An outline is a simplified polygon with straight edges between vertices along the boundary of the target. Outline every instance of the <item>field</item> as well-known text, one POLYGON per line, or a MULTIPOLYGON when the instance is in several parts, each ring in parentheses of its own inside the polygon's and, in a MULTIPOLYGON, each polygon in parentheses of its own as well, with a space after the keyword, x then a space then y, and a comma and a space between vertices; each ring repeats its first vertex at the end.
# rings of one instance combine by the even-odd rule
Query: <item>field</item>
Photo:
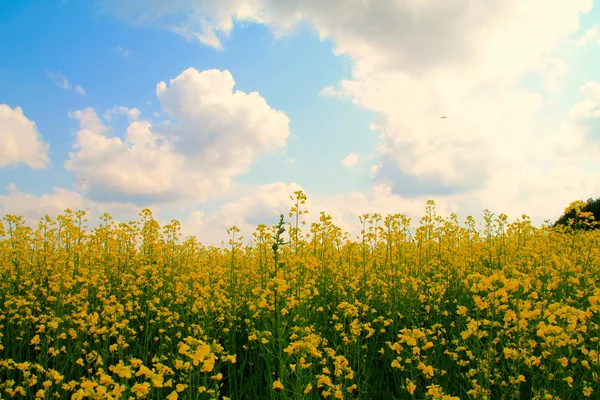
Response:
POLYGON ((433 202, 427 204, 424 217, 415 224, 403 215, 363 215, 361 236, 353 238, 341 231, 327 214, 321 213, 320 222, 303 227, 305 194, 296 191, 288 219, 272 226, 259 225, 253 235, 252 245, 243 245, 238 228, 229 229, 230 243, 222 248, 203 246, 194 239, 180 240, 180 226, 177 220, 161 228, 147 208, 140 213, 140 221, 117 224, 105 213, 101 227, 87 228, 85 213, 67 210, 55 219, 43 218, 36 230, 26 226, 20 217, 6 215, 0 227, 0 398, 116 399, 121 398, 173 399, 532 399, 599 398, 600 231, 567 231, 533 226, 526 215, 509 224, 506 215, 495 216, 486 211, 481 230, 471 217, 461 224, 455 216, 438 217, 433 202), (410 225, 418 226, 410 235, 410 225))

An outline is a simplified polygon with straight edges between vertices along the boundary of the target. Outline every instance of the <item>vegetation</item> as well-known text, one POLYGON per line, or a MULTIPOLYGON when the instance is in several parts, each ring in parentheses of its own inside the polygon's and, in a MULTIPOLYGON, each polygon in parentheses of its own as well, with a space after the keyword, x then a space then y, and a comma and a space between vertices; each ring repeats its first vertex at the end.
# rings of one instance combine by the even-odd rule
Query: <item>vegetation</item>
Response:
POLYGON ((408 236, 411 220, 403 215, 361 215, 362 233, 353 241, 325 213, 304 232, 305 196, 301 191, 294 193, 289 225, 282 218, 276 226, 258 225, 251 245, 244 245, 236 227, 231 228, 228 248, 205 247, 192 238, 182 241, 177 220, 161 228, 146 208, 138 221, 117 224, 105 213, 100 226, 87 230, 85 213, 67 211, 55 219, 43 218, 36 229, 28 228, 19 216, 5 215, 0 233, 0 397, 96 399, 138 398, 159 399, 457 399, 552 399, 597 398, 599 389, 600 231, 583 231, 565 235, 547 226, 533 227, 527 215, 509 224, 506 215, 484 214, 485 228, 479 232, 471 216, 461 225, 454 214, 445 219, 438 216, 431 201, 412 238, 408 236))
POLYGON ((590 198, 586 202, 580 201, 576 201, 570 204, 565 210, 564 214, 552 225, 556 228, 563 227, 574 230, 589 230, 600 229, 600 202, 600 198, 596 199, 590 198))

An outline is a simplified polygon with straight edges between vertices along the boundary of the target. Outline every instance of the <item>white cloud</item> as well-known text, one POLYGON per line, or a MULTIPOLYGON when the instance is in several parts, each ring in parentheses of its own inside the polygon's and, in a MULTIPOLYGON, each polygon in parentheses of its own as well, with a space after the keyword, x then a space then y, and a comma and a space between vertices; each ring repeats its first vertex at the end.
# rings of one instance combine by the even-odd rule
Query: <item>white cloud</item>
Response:
MULTIPOLYGON (((239 228, 246 244, 253 240, 252 235, 259 223, 263 223, 270 227, 278 222, 280 213, 284 215, 285 221, 289 221, 288 213, 293 203, 289 196, 298 190, 303 190, 308 198, 303 208, 310 212, 301 219, 308 223, 302 231, 307 235, 313 222, 319 223, 319 218, 322 211, 332 216, 332 222, 354 238, 360 233, 359 216, 369 213, 378 213, 382 215, 400 213, 412 218, 413 227, 417 225, 419 220, 423 215, 428 197, 412 198, 408 199, 392 193, 390 187, 383 185, 375 185, 367 193, 355 192, 335 194, 323 194, 306 192, 301 186, 295 183, 277 182, 248 188, 238 198, 221 206, 211 216, 194 210, 182 224, 182 232, 186 235, 194 235, 204 245, 218 245, 222 242, 227 243, 228 236, 226 230, 234 225, 239 228)), ((436 198, 437 214, 448 216, 456 206, 448 199, 436 198)), ((463 209, 464 212, 475 210, 474 216, 480 219, 482 212, 477 206, 463 209)))
POLYGON ((544 97, 518 87, 519 80, 528 72, 539 74, 546 92, 558 93, 570 68, 563 48, 598 41, 598 27, 591 28, 579 41, 570 39, 579 32, 579 17, 593 8, 592 0, 565 1, 561 0, 493 0, 482 2, 455 0, 433 7, 430 1, 379 2, 367 0, 357 2, 308 0, 197 1, 176 0, 158 5, 109 2, 107 6, 121 18, 147 24, 162 24, 171 17, 184 14, 190 16, 179 27, 179 33, 188 37, 204 36, 215 48, 222 46, 221 39, 228 35, 235 21, 252 21, 268 25, 277 36, 289 33, 301 20, 312 24, 322 39, 333 41, 335 54, 350 58, 354 64, 352 78, 322 89, 321 95, 349 98, 357 105, 375 113, 372 129, 381 133, 374 171, 375 187, 367 194, 353 194, 352 202, 343 197, 330 201, 333 207, 381 207, 401 201, 406 209, 422 209, 428 196, 444 202, 445 209, 478 210, 488 206, 510 214, 531 213, 535 218, 544 219, 557 210, 561 211, 573 198, 590 196, 598 192, 597 167, 598 143, 591 138, 586 120, 598 116, 597 83, 589 83, 581 90, 582 100, 571 109, 570 119, 543 116, 544 97))
MULTIPOLYGON (((11 183, 7 187, 7 193, 0 196, 0 215, 11 214, 24 217, 25 222, 35 229, 40 218, 49 215, 52 219, 64 212, 67 208, 74 212, 81 210, 85 211, 89 227, 93 228, 100 223, 99 217, 108 212, 113 217, 115 222, 123 221, 138 220, 139 207, 130 203, 107 202, 99 203, 90 200, 80 193, 62 188, 54 187, 52 193, 46 193, 38 196, 20 191, 15 184, 11 183)), ((154 216, 159 216, 162 210, 159 206, 151 206, 154 216)))
POLYGON ((140 109, 134 108, 130 108, 123 106, 116 106, 111 109, 106 111, 103 115, 103 118, 108 121, 112 120, 113 116, 123 115, 127 115, 130 121, 135 121, 139 120, 141 113, 140 109))
POLYGON ((538 143, 536 123, 543 100, 538 95, 514 89, 514 85, 523 74, 530 71, 544 76, 544 87, 551 92, 559 91, 568 68, 553 52, 579 30, 579 17, 593 8, 591 0, 564 1, 560 0, 544 1, 494 0, 483 2, 457 0, 434 7, 427 1, 390 2, 333 0, 325 3, 317 0, 293 1, 257 0, 249 3, 235 0, 191 2, 180 0, 164 5, 142 8, 133 4, 121 5, 110 3, 105 8, 117 13, 121 18, 157 24, 184 11, 190 16, 179 26, 181 35, 210 35, 214 32, 229 34, 235 21, 249 21, 266 24, 278 35, 289 33, 302 20, 314 25, 322 39, 330 39, 334 44, 336 54, 350 57, 354 62, 353 78, 340 83, 337 88, 325 87, 320 94, 331 96, 347 96, 356 104, 374 112, 381 132, 381 145, 378 151, 380 182, 390 182, 395 191, 418 193, 462 193, 480 189, 502 163, 518 159, 529 164, 528 155, 538 143), (439 120, 441 115, 448 115, 449 119, 439 120))
POLYGON ((236 225, 241 231, 247 244, 252 238, 252 233, 259 224, 263 223, 270 227, 278 222, 280 213, 286 218, 291 206, 290 195, 295 191, 303 189, 296 183, 277 182, 269 184, 247 188, 245 192, 233 201, 223 204, 210 216, 198 211, 193 211, 186 220, 182 221, 182 231, 187 235, 194 235, 202 243, 206 245, 219 245, 221 241, 227 242, 227 229, 236 225))
POLYGON ((167 2, 154 2, 150 4, 142 2, 123 2, 116 0, 107 0, 100 3, 102 9, 112 13, 122 20, 129 21, 136 25, 152 25, 175 32, 190 40, 194 40, 216 49, 222 49, 221 39, 229 36, 235 22, 250 21, 261 22, 261 18, 257 13, 257 8, 261 3, 257 0, 216 0, 190 2, 186 0, 174 0, 167 2), (180 24, 174 24, 168 19, 174 15, 189 15, 190 17, 180 24))
POLYGON ((600 84, 597 82, 587 82, 580 90, 580 94, 583 99, 571 108, 570 113, 571 118, 575 120, 582 120, 590 118, 600 118, 600 84))
POLYGON ((47 74, 55 83, 57 87, 67 90, 71 87, 71 85, 67 78, 59 72, 55 73, 49 72, 47 72, 47 74))
POLYGON ((338 91, 335 87, 331 86, 327 86, 322 89, 320 93, 321 96, 337 97, 341 97, 344 95, 338 91))
POLYGON ((0 195, 0 209, 3 214, 12 214, 22 216, 29 221, 35 221, 47 214, 53 218, 68 208, 75 210, 81 209, 84 210, 89 207, 85 199, 78 193, 59 188, 54 188, 53 194, 44 194, 40 196, 36 196, 19 191, 15 184, 10 184, 7 188, 8 192, 7 195, 0 195))
POLYGON ((357 164, 360 160, 360 155, 359 155, 355 153, 351 153, 342 160, 341 165, 345 167, 350 167, 357 164))
POLYGON ((72 89, 78 93, 84 96, 86 95, 85 90, 78 84, 74 86, 60 71, 55 73, 51 72, 46 72, 47 75, 55 82, 56 86, 64 90, 68 90, 72 89))
POLYGON ((563 89, 564 85, 564 79, 567 75, 569 71, 569 66, 564 60, 559 58, 555 58, 550 60, 547 65, 546 71, 544 75, 543 86, 546 91, 550 93, 559 93, 563 89))
POLYGON ((111 49, 112 52, 118 53, 127 58, 130 54, 130 51, 126 49, 125 49, 119 45, 111 49))
POLYGON ((25 116, 21 107, 12 108, 6 104, 0 104, 0 168, 5 166, 23 163, 34 169, 39 169, 44 168, 51 163, 48 157, 48 151, 49 145, 45 143, 37 129, 36 124, 25 116))
MULTIPOLYGON (((227 192, 233 177, 248 170, 251 163, 262 154, 284 146, 289 135, 289 120, 285 114, 271 108, 257 92, 245 93, 233 90, 235 83, 229 71, 210 70, 201 72, 190 67, 169 83, 162 82, 157 85, 157 98, 171 121, 158 127, 145 120, 132 121, 123 137, 108 137, 103 134, 106 130, 94 111, 89 109, 72 114, 81 121, 74 148, 65 164, 65 168, 75 173, 76 177, 87 180, 78 187, 88 194, 92 200, 133 202, 137 204, 203 201, 227 192)), ((108 112, 109 119, 114 113, 126 113, 131 116, 132 109, 117 108, 108 112)))
POLYGON ((456 0, 434 8, 428 1, 380 2, 368 0, 349 3, 345 0, 332 0, 325 3, 319 0, 298 1, 262 0, 228 0, 224 1, 210 0, 199 1, 175 0, 165 3, 121 2, 113 0, 102 2, 102 8, 122 19, 138 24, 150 24, 173 30, 187 37, 194 37, 214 47, 223 45, 216 35, 229 36, 235 22, 253 22, 268 24, 277 36, 289 33, 303 19, 314 25, 322 39, 329 39, 336 45, 335 54, 345 54, 364 64, 407 71, 415 76, 435 72, 461 72, 462 76, 482 73, 489 76, 509 74, 513 72, 519 75, 523 67, 536 67, 549 48, 561 39, 577 30, 579 13, 591 11, 592 0, 578 0, 567 2, 561 0, 521 2, 517 0, 493 0, 485 2, 474 2, 467 0, 456 0), (173 27, 174 17, 186 15, 186 19, 173 27))
POLYGON ((74 112, 69 112, 69 117, 79 120, 79 126, 81 130, 88 130, 97 133, 102 133, 107 132, 109 128, 102 122, 96 113, 93 108, 89 107, 83 110, 78 110, 74 112))
POLYGON ((79 85, 76 85, 75 89, 74 90, 78 93, 84 96, 86 95, 86 93, 84 89, 79 85))
POLYGON ((598 42, 596 43, 600 44, 600 25, 594 25, 585 32, 583 36, 573 42, 576 46, 581 47, 586 45, 589 43, 598 42))

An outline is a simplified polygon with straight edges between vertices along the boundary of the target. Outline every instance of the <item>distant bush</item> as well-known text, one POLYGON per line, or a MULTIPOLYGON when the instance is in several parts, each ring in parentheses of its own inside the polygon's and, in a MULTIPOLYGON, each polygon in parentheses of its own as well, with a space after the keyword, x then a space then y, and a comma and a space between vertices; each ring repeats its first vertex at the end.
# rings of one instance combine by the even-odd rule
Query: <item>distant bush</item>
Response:
POLYGON ((595 199, 589 198, 586 203, 580 200, 571 203, 565 210, 564 214, 554 223, 553 227, 557 228, 562 226, 569 230, 591 230, 600 229, 600 198, 595 199))

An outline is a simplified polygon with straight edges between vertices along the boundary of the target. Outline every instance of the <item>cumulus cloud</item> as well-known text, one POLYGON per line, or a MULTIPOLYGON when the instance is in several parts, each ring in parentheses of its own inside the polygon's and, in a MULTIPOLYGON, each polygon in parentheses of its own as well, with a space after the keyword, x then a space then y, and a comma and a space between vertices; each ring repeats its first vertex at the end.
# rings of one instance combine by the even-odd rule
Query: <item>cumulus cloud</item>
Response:
MULTIPOLYGON (((579 17, 592 9, 593 1, 531 0, 450 1, 434 7, 427 1, 382 2, 366 0, 358 2, 309 0, 305 1, 253 0, 197 1, 176 0, 168 3, 105 2, 105 8, 123 19, 145 24, 163 25, 175 16, 185 16, 175 31, 219 48, 236 22, 248 21, 267 25, 278 36, 289 33, 302 21, 312 24, 322 39, 333 42, 335 54, 350 58, 354 65, 352 78, 322 89, 321 95, 350 99, 358 106, 374 112, 375 118, 372 128, 379 132, 380 140, 375 159, 372 194, 353 194, 365 204, 384 205, 383 198, 406 205, 421 204, 429 197, 448 202, 454 209, 477 210, 489 206, 508 213, 532 213, 538 218, 564 208, 573 198, 590 196, 598 192, 597 169, 598 143, 590 134, 589 121, 598 116, 597 83, 588 83, 581 91, 582 100, 571 108, 569 118, 542 116, 545 99, 541 95, 518 87, 519 81, 526 73, 538 74, 545 92, 559 93, 569 70, 568 61, 559 50, 597 41, 599 31, 595 26, 576 41, 571 37, 580 33, 579 17)), ((337 204, 362 204, 359 200, 350 202, 337 198, 337 204)))
POLYGON ((111 109, 106 111, 103 115, 103 118, 108 121, 111 121, 114 116, 127 115, 130 121, 135 121, 139 119, 141 114, 140 110, 136 108, 131 108, 123 106, 116 106, 111 109))
POLYGON ((106 3, 104 8, 126 19, 158 24, 173 16, 188 15, 179 25, 181 34, 211 35, 215 32, 228 35, 236 20, 267 24, 277 36, 288 33, 302 20, 312 24, 322 39, 332 40, 335 54, 349 57, 354 61, 353 78, 323 89, 321 95, 351 98, 355 104, 375 112, 381 134, 376 181, 389 183, 396 191, 410 195, 445 193, 462 193, 481 189, 486 181, 506 160, 525 159, 537 141, 531 138, 535 130, 536 118, 543 102, 538 95, 513 88, 526 71, 541 74, 547 91, 558 92, 569 68, 552 53, 579 29, 579 17, 593 8, 591 0, 578 0, 570 2, 537 0, 528 2, 497 0, 482 2, 459 0, 432 7, 430 2, 327 1, 291 1, 257 0, 249 3, 235 0, 189 2, 181 0, 164 5, 106 3), (440 115, 450 115, 447 120, 439 120, 440 115), (514 154, 513 148, 519 148, 521 154, 514 154))
POLYGON ((140 117, 138 109, 114 108, 104 115, 109 119, 116 114, 126 114, 133 120, 123 136, 109 137, 105 135, 107 129, 94 110, 88 109, 71 114, 81 122, 74 148, 65 164, 65 168, 75 173, 76 177, 86 181, 78 186, 95 201, 129 201, 137 204, 201 202, 226 192, 233 177, 248 170, 251 163, 263 154, 284 146, 289 135, 289 119, 284 113, 271 108, 257 92, 246 93, 232 90, 236 82, 228 71, 210 70, 200 72, 190 67, 168 83, 160 81, 155 92, 170 122, 156 127, 146 120, 135 120, 140 117))
POLYGON ((587 44, 596 42, 596 43, 600 44, 600 25, 594 25, 585 32, 581 37, 577 39, 573 42, 576 46, 581 47, 587 45, 587 44))
POLYGON ((102 10, 112 13, 118 18, 142 26, 152 25, 174 32, 190 40, 194 40, 219 50, 223 48, 222 39, 229 36, 234 26, 234 20, 259 22, 263 20, 257 12, 260 2, 256 0, 231 0, 219 1, 211 0, 207 1, 191 2, 187 0, 174 0, 167 2, 123 2, 116 0, 106 0, 99 3, 102 10), (171 19, 183 15, 190 16, 181 23, 173 24, 171 19))
POLYGON ((192 211, 185 220, 181 221, 182 225, 182 233, 195 236, 202 243, 208 245, 219 245, 221 241, 227 242, 227 229, 236 225, 241 231, 247 244, 252 238, 252 233, 259 224, 263 223, 270 227, 278 222, 280 213, 287 217, 291 204, 290 196, 294 191, 302 190, 301 186, 295 183, 275 182, 275 183, 245 188, 244 193, 239 193, 237 198, 220 206, 213 214, 207 215, 200 211, 192 211))
POLYGON ((15 165, 21 163, 25 164, 32 168, 37 169, 45 168, 50 162, 48 155, 49 145, 43 141, 42 137, 38 131, 35 123, 25 116, 21 107, 12 108, 6 104, 0 104, 0 168, 10 165, 15 165))
MULTIPOLYGON (((312 223, 319 223, 320 213, 324 212, 332 217, 332 222, 351 235, 352 240, 360 234, 359 217, 367 213, 377 213, 381 215, 401 213, 412 219, 412 227, 417 226, 419 220, 424 214, 428 197, 414 198, 406 198, 392 193, 391 188, 385 185, 375 185, 366 193, 355 191, 347 193, 329 194, 307 192, 297 183, 274 182, 269 184, 245 188, 238 198, 222 205, 211 216, 198 211, 192 211, 182 223, 182 232, 186 235, 192 235, 205 245, 217 245, 228 240, 227 229, 235 225, 239 228, 246 244, 250 243, 253 238, 252 233, 261 222, 270 227, 278 222, 280 214, 284 214, 285 221, 289 221, 288 214, 293 202, 290 198, 296 190, 303 190, 308 198, 302 209, 310 211, 300 219, 308 224, 301 230, 308 235, 312 223)), ((433 198, 437 201, 436 208, 439 215, 447 216, 457 208, 454 202, 444 198, 433 198)), ((476 206, 463 207, 460 215, 466 217, 467 212, 474 212, 474 216, 481 220, 482 210, 476 202, 470 201, 476 206)))
POLYGON ((573 106, 570 111, 570 116, 575 120, 582 120, 592 118, 600 118, 600 84, 597 82, 588 82, 580 89, 580 93, 582 100, 573 106))
POLYGON ((555 58, 548 62, 545 75, 544 74, 543 86, 546 91, 550 93, 558 93, 563 89, 564 85, 564 80, 567 75, 569 71, 569 66, 564 60, 559 58, 555 58))
MULTIPOLYGON (((117 222, 121 221, 125 222, 138 219, 139 207, 131 203, 109 202, 97 203, 87 198, 78 192, 58 187, 53 188, 53 192, 36 195, 23 192, 12 182, 6 188, 6 194, 0 196, 0 215, 11 214, 23 217, 26 223, 35 228, 39 219, 47 215, 53 218, 63 213, 67 208, 75 212, 79 210, 85 211, 89 222, 88 225, 91 229, 99 224, 99 217, 108 212, 117 222)), ((161 211, 160 207, 152 206, 152 210, 155 215, 160 215, 161 211)))
POLYGON ((338 91, 335 87, 331 86, 327 86, 323 88, 320 93, 321 96, 336 97, 341 97, 344 95, 338 91))
POLYGON ((60 188, 54 188, 53 193, 45 194, 37 196, 19 191, 15 184, 10 184, 7 188, 7 195, 0 195, 0 209, 3 214, 12 214, 21 216, 30 221, 37 221, 46 214, 53 217, 61 213, 67 208, 71 208, 72 210, 85 209, 89 207, 81 194, 60 188))
POLYGON ((350 167, 357 164, 360 160, 360 155, 359 155, 355 153, 351 153, 342 160, 341 165, 345 167, 350 167))
POLYGON ((98 133, 102 133, 107 132, 109 128, 104 124, 96 113, 93 108, 89 107, 83 110, 78 110, 74 112, 69 112, 69 117, 75 119, 79 120, 79 126, 81 130, 88 130, 92 132, 98 133))
POLYGON ((534 66, 557 41, 577 30, 580 12, 589 12, 593 5, 592 0, 578 0, 570 2, 537 0, 524 3, 516 0, 477 2, 459 0, 432 7, 430 2, 416 1, 395 2, 365 1, 348 3, 344 0, 321 1, 237 0, 206 0, 200 1, 174 0, 167 3, 149 2, 123 2, 110 0, 101 2, 101 8, 124 20, 138 24, 159 26, 173 30, 185 36, 202 39, 214 47, 223 45, 216 35, 228 36, 236 22, 250 22, 266 24, 279 36, 289 33, 303 20, 313 24, 322 39, 330 39, 335 45, 335 54, 345 54, 374 66, 405 70, 417 75, 443 69, 456 73, 460 68, 465 73, 481 72, 485 74, 520 72, 524 66, 534 66), (509 42, 511 46, 502 45, 509 42))

